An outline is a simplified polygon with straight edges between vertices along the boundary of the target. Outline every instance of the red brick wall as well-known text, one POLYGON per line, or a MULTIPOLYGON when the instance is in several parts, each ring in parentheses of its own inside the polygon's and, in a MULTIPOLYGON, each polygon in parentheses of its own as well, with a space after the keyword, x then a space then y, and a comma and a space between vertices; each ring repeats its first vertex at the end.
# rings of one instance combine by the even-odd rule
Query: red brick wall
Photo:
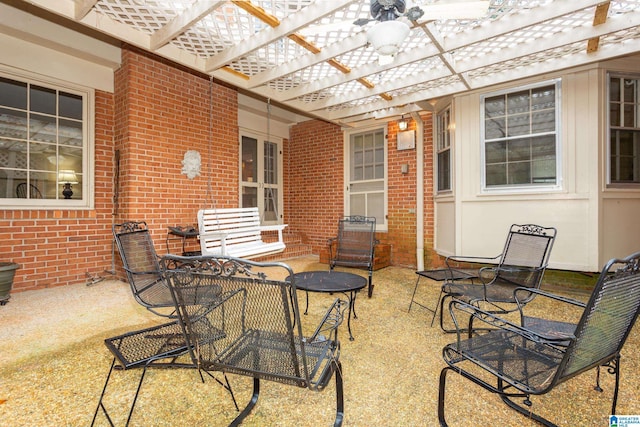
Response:
POLYGON ((115 146, 120 152, 120 173, 119 202, 116 221, 133 220, 145 220, 152 232, 159 254, 166 253, 165 241, 167 226, 197 223, 197 210, 206 207, 235 207, 239 204, 237 91, 214 82, 211 94, 209 78, 177 67, 172 64, 134 48, 127 48, 123 50, 122 66, 116 73, 115 83, 117 124, 115 146), (187 150, 197 150, 202 158, 201 174, 191 181, 182 172, 182 161, 187 150), (213 103, 212 133, 210 133, 210 98, 213 103))
POLYGON ((19 291, 50 287, 86 281, 88 272, 93 275, 100 274, 111 268, 111 234, 112 202, 111 181, 113 166, 113 154, 112 145, 114 121, 113 116, 113 94, 96 91, 95 98, 95 210, 0 210, 0 252, 2 261, 11 261, 19 263, 21 267, 16 273, 12 290, 19 291))
MULTIPOLYGON (((96 91, 95 171, 95 210, 0 210, 0 251, 2 259, 21 263, 14 287, 15 291, 84 282, 87 274, 101 275, 112 266, 112 247, 111 224, 127 220, 146 220, 150 228, 159 254, 165 253, 166 226, 195 223, 197 210, 204 207, 233 207, 239 204, 238 168, 239 164, 237 91, 223 84, 213 83, 211 97, 209 76, 199 75, 132 47, 123 47, 121 68, 115 72, 115 94, 96 91), (202 158, 201 175, 191 180, 181 173, 183 156, 187 150, 198 150, 202 158), (115 176, 115 151, 119 153, 119 180, 115 176), (213 103, 212 134, 209 119, 210 98, 213 103)), ((289 139, 284 141, 284 221, 319 253, 336 231, 337 221, 344 213, 343 132, 339 125, 313 120, 291 127, 289 139)), ((416 150, 396 150, 396 122, 389 122, 388 149, 389 231, 376 236, 383 242, 392 245, 392 265, 416 266, 416 150), (402 164, 410 165, 408 174, 401 174, 402 164)), ((424 119, 425 217, 425 260, 437 259, 433 251, 433 160, 431 115, 425 114, 424 119)), ((116 268, 120 265, 119 255, 115 254, 116 268)))
MULTIPOLYGON (((309 121, 293 126, 290 131, 289 150, 285 159, 287 173, 285 199, 286 221, 293 231, 302 233, 306 241, 312 245, 314 253, 318 254, 326 245, 327 239, 336 235, 337 221, 344 213, 344 152, 343 132, 339 126, 320 121, 309 121)), ((388 232, 376 234, 379 241, 392 245, 391 260, 393 265, 416 267, 416 180, 417 166, 415 149, 398 151, 396 142, 397 126, 395 121, 388 123, 388 232), (402 164, 408 164, 408 174, 401 173, 402 164)), ((433 250, 433 230, 427 231, 426 227, 433 224, 432 141, 432 116, 428 114, 423 117, 424 129, 423 138, 416 136, 417 144, 424 140, 425 195, 425 252, 433 250)), ((417 129, 416 122, 412 121, 409 129, 417 129)))
POLYGON ((290 229, 301 234, 304 242, 312 245, 313 252, 318 254, 321 248, 326 247, 328 238, 336 235, 338 219, 343 216, 344 192, 343 166, 344 162, 343 143, 343 134, 340 126, 320 121, 312 120, 290 127, 290 136, 285 153, 286 190, 284 195, 285 205, 285 223, 289 224, 290 229))
MULTIPOLYGON (((19 263, 23 267, 15 274, 14 291, 34 289, 87 281, 87 273, 101 275, 112 267, 112 223, 127 220, 147 220, 159 253, 165 253, 166 226, 195 223, 197 210, 204 207, 229 207, 238 205, 238 156, 237 93, 235 89, 214 83, 211 98, 208 77, 194 74, 158 58, 126 46, 122 54, 122 67, 115 72, 115 94, 96 92, 95 165, 95 210, 0 210, 0 251, 2 259, 19 263), (202 158, 201 175, 191 180, 181 173, 183 156, 186 150, 198 150, 202 158), (213 100, 213 133, 209 132, 209 98, 213 100), (119 181, 115 180, 115 149, 120 155, 119 181), (113 204, 116 185, 118 189, 118 205, 113 204), (212 192, 208 191, 210 181, 212 192)), ((115 254, 116 267, 120 266, 120 258, 115 254)))

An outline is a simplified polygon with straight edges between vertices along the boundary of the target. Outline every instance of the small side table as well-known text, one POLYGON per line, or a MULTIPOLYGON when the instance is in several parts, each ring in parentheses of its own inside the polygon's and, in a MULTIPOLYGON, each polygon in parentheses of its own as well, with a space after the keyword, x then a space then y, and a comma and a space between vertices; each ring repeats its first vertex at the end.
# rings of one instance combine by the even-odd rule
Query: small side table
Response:
MULTIPOLYGON (((354 338, 351 329, 351 325, 350 321, 352 317, 356 320, 355 304, 357 293, 366 286, 368 282, 366 278, 352 273, 321 270, 323 271, 311 271, 296 273, 293 276, 295 283, 297 289, 308 292, 331 293, 341 293, 347 296, 349 304, 347 323, 349 335, 349 339, 353 342, 354 338)), ((307 295, 305 313, 307 315, 308 307, 308 294, 307 295)))
POLYGON ((410 312, 412 304, 416 304, 433 313, 433 315, 430 326, 432 327, 437 313, 439 303, 442 296, 442 286, 441 288, 439 296, 435 306, 433 309, 415 300, 415 295, 421 278, 425 277, 432 280, 440 282, 462 280, 472 280, 478 278, 477 270, 451 269, 437 269, 433 270, 416 271, 418 278, 417 278, 408 311, 410 312))
POLYGON ((189 256, 200 255, 200 251, 191 251, 187 252, 185 248, 186 246, 186 240, 190 238, 196 238, 199 234, 198 228, 193 226, 174 226, 172 227, 168 227, 168 231, 166 239, 166 243, 167 253, 170 253, 169 242, 172 240, 182 240, 182 256, 189 256))

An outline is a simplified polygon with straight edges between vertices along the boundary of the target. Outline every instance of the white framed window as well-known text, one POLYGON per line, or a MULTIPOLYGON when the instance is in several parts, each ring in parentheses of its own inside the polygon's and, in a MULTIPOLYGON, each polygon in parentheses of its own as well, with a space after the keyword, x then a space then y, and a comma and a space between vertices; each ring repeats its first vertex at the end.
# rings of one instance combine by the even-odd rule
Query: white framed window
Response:
POLYGON ((560 80, 556 80, 489 94, 481 96, 481 110, 482 130, 481 134, 483 166, 483 186, 486 191, 503 190, 521 191, 531 189, 557 189, 561 186, 560 139, 560 80))
POLYGON ((437 178, 436 189, 438 193, 451 191, 452 187, 451 146, 451 108, 449 106, 436 114, 436 124, 435 128, 436 136, 435 140, 436 146, 436 173, 437 178))
POLYGON ((345 180, 347 184, 345 203, 345 214, 367 216, 376 218, 376 230, 381 231, 387 231, 386 213, 387 209, 387 160, 386 127, 362 131, 345 133, 346 140, 345 147, 345 180))
POLYGON ((608 115, 609 139, 608 184, 615 186, 640 184, 640 76, 634 76, 610 73, 608 81, 608 115))
POLYGON ((92 208, 93 196, 91 192, 93 166, 88 159, 93 159, 93 128, 92 124, 94 93, 92 89, 77 87, 68 84, 29 75, 17 74, 0 69, 0 196, 6 208, 32 209, 92 208))

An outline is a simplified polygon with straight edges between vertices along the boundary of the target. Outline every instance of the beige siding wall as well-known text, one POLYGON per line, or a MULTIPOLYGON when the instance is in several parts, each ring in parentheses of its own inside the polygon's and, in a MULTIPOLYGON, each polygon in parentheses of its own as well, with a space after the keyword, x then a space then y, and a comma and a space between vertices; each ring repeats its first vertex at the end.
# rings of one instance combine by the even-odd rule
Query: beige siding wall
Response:
POLYGON ((501 252, 508 228, 513 223, 533 223, 558 228, 558 235, 551 257, 551 268, 585 271, 598 271, 607 259, 615 256, 620 257, 640 249, 640 227, 636 219, 640 211, 640 191, 627 189, 624 193, 606 188, 606 70, 623 70, 627 67, 638 69, 640 58, 622 63, 610 62, 492 88, 491 91, 555 79, 561 79, 561 133, 560 150, 562 158, 560 175, 562 180, 560 189, 536 192, 491 193, 482 191, 482 163, 480 139, 480 95, 489 91, 467 93, 454 98, 455 139, 454 156, 454 201, 436 197, 437 250, 439 254, 495 255, 501 252))

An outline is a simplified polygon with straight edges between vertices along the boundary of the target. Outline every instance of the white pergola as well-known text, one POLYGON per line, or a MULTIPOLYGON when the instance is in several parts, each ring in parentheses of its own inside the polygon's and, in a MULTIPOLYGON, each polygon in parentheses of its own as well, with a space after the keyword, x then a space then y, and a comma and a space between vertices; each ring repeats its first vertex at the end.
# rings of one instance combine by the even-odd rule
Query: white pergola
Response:
MULTIPOLYGON (((62 23, 76 23, 161 56, 304 114, 346 126, 356 126, 360 122, 430 109, 429 100, 500 83, 640 52, 640 0, 491 0, 484 16, 473 19, 429 19, 426 13, 419 21, 409 21, 410 34, 391 63, 382 66, 377 54, 367 41, 366 30, 377 22, 359 26, 352 23, 358 18, 370 18, 370 0, 30 0, 23 2, 63 17, 62 23)), ((465 7, 465 1, 415 0, 410 4, 426 8, 443 2, 452 10, 465 7)), ((57 50, 77 51, 72 42, 56 45, 57 50)))

